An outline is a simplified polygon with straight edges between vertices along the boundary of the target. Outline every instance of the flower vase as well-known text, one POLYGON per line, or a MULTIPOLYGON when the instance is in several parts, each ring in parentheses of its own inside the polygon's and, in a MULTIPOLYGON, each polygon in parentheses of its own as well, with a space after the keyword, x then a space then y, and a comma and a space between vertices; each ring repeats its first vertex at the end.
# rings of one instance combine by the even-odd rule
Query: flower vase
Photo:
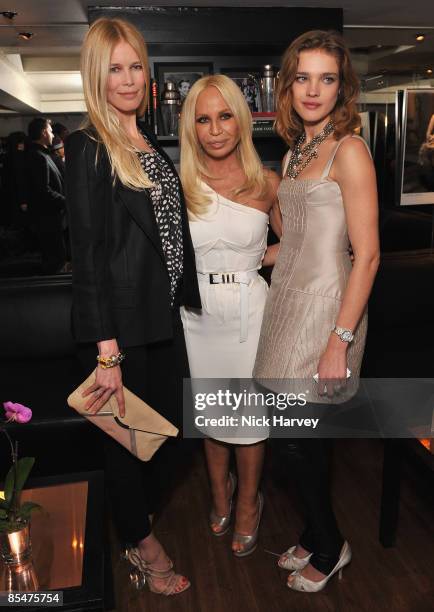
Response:
POLYGON ((14 565, 6 566, 5 583, 6 591, 13 592, 37 591, 39 588, 39 583, 32 560, 14 565))
POLYGON ((15 565, 6 565, 5 584, 5 588, 7 592, 16 591, 20 592, 27 591, 37 591, 39 588, 39 582, 32 562, 31 560, 23 563, 18 563, 15 565))
POLYGON ((30 536, 30 523, 28 522, 23 523, 23 527, 16 531, 10 533, 6 532, 0 532, 0 556, 7 567, 8 566, 13 566, 27 562, 31 558, 32 550, 30 536))
POLYGON ((30 535, 30 523, 26 522, 21 529, 10 533, 0 532, 0 557, 3 561, 5 565, 5 583, 6 591, 16 591, 20 592, 29 591, 38 591, 39 584, 32 559, 32 551, 30 535))

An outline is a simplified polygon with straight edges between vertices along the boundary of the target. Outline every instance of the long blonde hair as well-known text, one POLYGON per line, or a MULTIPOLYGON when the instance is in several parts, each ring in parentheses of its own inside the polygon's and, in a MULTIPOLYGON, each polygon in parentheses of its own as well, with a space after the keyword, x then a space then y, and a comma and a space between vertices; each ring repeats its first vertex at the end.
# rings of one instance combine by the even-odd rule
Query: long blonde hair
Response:
POLYGON ((110 61, 115 46, 120 42, 124 41, 131 45, 139 57, 145 77, 146 92, 136 113, 139 117, 146 111, 149 87, 149 65, 146 45, 140 32, 131 24, 124 20, 116 18, 101 18, 93 23, 86 35, 81 52, 81 71, 85 101, 88 113, 88 117, 83 127, 88 129, 90 136, 96 138, 88 128, 92 127, 96 130, 98 143, 104 145, 110 162, 113 179, 118 178, 123 185, 135 190, 151 187, 152 183, 142 168, 136 149, 130 142, 113 108, 107 101, 107 82, 109 77, 110 61))
POLYGON ((237 146, 237 152, 246 177, 244 184, 233 192, 236 195, 247 192, 258 192, 260 197, 264 197, 267 187, 263 167, 252 142, 252 120, 250 111, 245 99, 238 86, 228 77, 224 75, 209 75, 201 78, 192 86, 185 100, 182 111, 180 126, 180 175, 185 195, 187 205, 191 218, 198 216, 205 211, 211 199, 206 194, 201 183, 201 179, 212 178, 206 166, 206 158, 197 136, 195 115, 198 96, 207 88, 213 86, 218 90, 224 99, 238 124, 240 133, 240 140, 237 146))

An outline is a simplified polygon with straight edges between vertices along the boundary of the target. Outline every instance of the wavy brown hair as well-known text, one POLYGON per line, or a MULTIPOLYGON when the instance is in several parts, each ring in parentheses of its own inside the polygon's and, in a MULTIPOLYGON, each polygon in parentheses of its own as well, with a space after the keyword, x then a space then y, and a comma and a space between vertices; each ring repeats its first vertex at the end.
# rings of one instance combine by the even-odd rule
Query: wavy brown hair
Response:
POLYGON ((292 105, 292 85, 296 77, 300 53, 309 50, 320 50, 334 56, 338 63, 340 88, 336 104, 331 116, 335 124, 334 136, 337 140, 344 135, 351 133, 360 126, 360 119, 356 107, 356 103, 359 92, 359 80, 352 66, 349 51, 342 37, 339 33, 332 31, 313 30, 305 33, 294 40, 283 55, 277 90, 277 112, 275 128, 277 132, 291 147, 296 139, 304 130, 302 120, 292 105))

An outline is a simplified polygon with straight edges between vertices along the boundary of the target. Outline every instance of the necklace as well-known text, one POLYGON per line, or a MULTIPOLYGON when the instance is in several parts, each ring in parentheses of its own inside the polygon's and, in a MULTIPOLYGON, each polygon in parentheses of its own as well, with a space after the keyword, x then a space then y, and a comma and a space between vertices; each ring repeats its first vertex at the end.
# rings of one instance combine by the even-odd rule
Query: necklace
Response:
POLYGON ((316 135, 307 145, 302 148, 306 140, 306 134, 305 132, 297 139, 288 164, 286 175, 293 181, 300 173, 311 161, 313 159, 318 157, 318 149, 320 145, 328 136, 334 132, 335 127, 333 122, 331 119, 319 134, 316 135))

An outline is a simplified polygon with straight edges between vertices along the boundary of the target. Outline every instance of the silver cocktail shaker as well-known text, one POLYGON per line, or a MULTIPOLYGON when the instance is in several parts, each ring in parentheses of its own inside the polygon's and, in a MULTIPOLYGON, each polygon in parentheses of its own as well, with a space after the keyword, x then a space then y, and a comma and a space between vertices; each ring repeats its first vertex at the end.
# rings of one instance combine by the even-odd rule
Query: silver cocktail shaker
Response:
POLYGON ((276 77, 274 71, 273 65, 268 64, 263 67, 261 77, 259 78, 260 94, 261 98, 262 112, 274 112, 275 110, 276 77))
POLYGON ((181 105, 180 94, 174 83, 171 81, 167 81, 162 94, 161 105, 161 109, 164 135, 173 136, 177 136, 178 132, 179 117, 181 105))

